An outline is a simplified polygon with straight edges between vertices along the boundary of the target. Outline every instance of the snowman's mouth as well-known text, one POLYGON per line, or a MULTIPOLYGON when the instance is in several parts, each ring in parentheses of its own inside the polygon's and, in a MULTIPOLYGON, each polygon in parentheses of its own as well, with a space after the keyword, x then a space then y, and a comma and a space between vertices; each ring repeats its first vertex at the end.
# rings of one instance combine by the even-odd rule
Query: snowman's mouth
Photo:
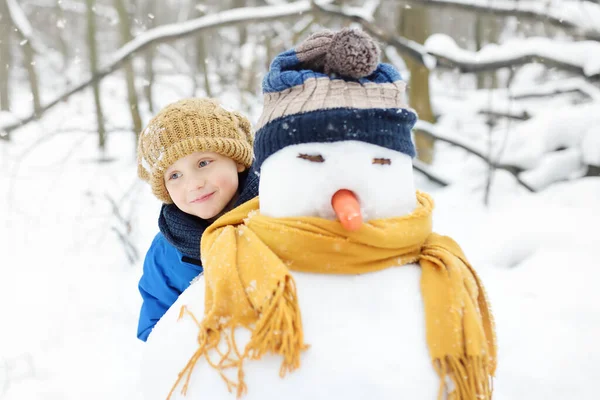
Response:
POLYGON ((355 193, 346 189, 340 189, 332 197, 331 203, 334 211, 338 219, 344 228, 349 231, 356 231, 363 225, 363 217, 361 212, 360 203, 355 193))

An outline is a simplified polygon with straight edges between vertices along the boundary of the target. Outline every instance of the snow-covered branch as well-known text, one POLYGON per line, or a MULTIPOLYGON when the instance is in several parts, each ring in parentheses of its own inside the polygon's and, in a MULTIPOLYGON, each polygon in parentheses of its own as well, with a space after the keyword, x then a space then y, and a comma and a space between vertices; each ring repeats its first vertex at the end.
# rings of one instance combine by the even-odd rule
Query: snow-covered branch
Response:
POLYGON ((593 101, 600 102, 600 89, 592 84, 578 77, 547 82, 543 84, 532 87, 517 89, 512 89, 509 94, 509 98, 516 100, 544 97, 551 97, 558 94, 575 93, 579 93, 589 98, 593 101))
POLYGON ((29 122, 56 105, 64 101, 72 95, 85 89, 91 84, 101 79, 120 68, 123 63, 136 53, 140 52, 152 45, 163 42, 179 39, 206 29, 246 22, 263 22, 296 15, 307 12, 311 10, 311 3, 307 0, 273 6, 251 7, 238 8, 205 16, 185 22, 163 25, 145 32, 139 35, 108 57, 109 61, 99 68, 97 74, 83 80, 41 108, 36 115, 32 114, 15 124, 0 127, 0 131, 8 133, 29 122))
POLYGON ((6 0, 7 5, 11 21, 22 37, 23 41, 28 41, 31 45, 34 50, 38 51, 43 52, 44 48, 39 40, 35 37, 33 29, 25 13, 21 7, 16 0, 6 0))
POLYGON ((600 6, 599 2, 575 0, 551 1, 490 0, 412 0, 427 6, 435 6, 439 8, 447 8, 492 14, 496 16, 512 16, 529 19, 536 21, 543 21, 559 27, 574 30, 578 32, 588 39, 595 40, 600 40, 600 6))
POLYGON ((452 38, 443 34, 436 34, 429 37, 424 45, 428 52, 437 58, 437 66, 458 69, 462 72, 480 72, 521 65, 533 62, 538 62, 590 78, 600 76, 600 43, 595 41, 561 42, 547 38, 537 37, 510 40, 500 45, 488 45, 477 52, 461 49, 452 38))
POLYGON ((462 49, 457 46, 453 39, 446 35, 439 34, 431 36, 424 46, 412 41, 388 33, 384 31, 363 16, 364 12, 358 11, 351 11, 347 8, 314 1, 315 6, 323 13, 340 17, 357 22, 368 32, 379 40, 397 48, 402 53, 412 58, 431 69, 437 66, 446 68, 455 69, 465 73, 492 71, 503 68, 521 65, 533 62, 538 62, 590 78, 600 76, 600 43, 594 41, 572 42, 558 42, 545 38, 534 38, 506 43, 500 46, 487 46, 478 52, 473 52, 462 49))

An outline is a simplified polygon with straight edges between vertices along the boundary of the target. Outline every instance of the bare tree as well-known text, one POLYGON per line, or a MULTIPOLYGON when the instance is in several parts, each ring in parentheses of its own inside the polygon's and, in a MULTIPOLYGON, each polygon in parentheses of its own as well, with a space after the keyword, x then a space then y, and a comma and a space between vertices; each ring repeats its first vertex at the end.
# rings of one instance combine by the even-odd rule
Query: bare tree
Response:
MULTIPOLYGON (((496 19, 493 15, 486 15, 479 12, 475 17, 475 42, 477 51, 481 50, 486 43, 497 43, 498 29, 498 23, 496 19)), ((497 88, 497 76, 495 71, 491 71, 487 72, 477 72, 477 86, 479 89, 488 88, 497 88)))
MULTIPOLYGON (((86 0, 87 12, 87 38, 89 51, 90 65, 90 69, 93 77, 98 73, 98 53, 96 41, 96 24, 94 11, 95 0, 86 0)), ((95 80, 92 84, 97 120, 98 138, 99 140, 98 144, 101 151, 104 152, 106 144, 106 133, 101 102, 100 87, 100 80, 95 80)))
MULTIPOLYGON (((434 122, 434 117, 430 102, 429 85, 429 69, 424 65, 411 58, 406 57, 406 64, 410 71, 409 92, 409 103, 417 112, 421 120, 429 122, 434 122)), ((425 7, 418 5, 414 5, 410 8, 404 8, 399 16, 401 20, 399 25, 400 35, 422 45, 429 35, 429 18, 428 13, 425 7)), ((418 158, 422 161, 429 164, 433 159, 433 147, 434 141, 431 136, 424 135, 418 131, 415 134, 415 142, 418 153, 418 158)))
POLYGON ((10 80, 9 80, 11 60, 11 49, 10 44, 12 25, 9 16, 6 0, 0 0, 0 60, 2 60, 0 63, 0 110, 6 111, 10 110, 9 84, 10 80))
MULTIPOLYGON (((132 119, 134 132, 137 142, 137 137, 140 133, 142 129, 142 123, 139 111, 139 105, 137 93, 135 85, 135 77, 133 64, 132 60, 128 60, 124 65, 124 69, 128 96, 128 102, 132 119)), ((121 36, 124 45, 133 39, 129 19, 129 15, 123 0, 115 0, 115 7, 119 15, 121 36)))
POLYGON ((41 104, 40 95, 39 82, 37 72, 35 66, 35 62, 34 51, 30 41, 29 41, 22 36, 22 41, 21 41, 23 52, 23 62, 28 75, 32 96, 34 115, 38 118, 42 115, 42 108, 41 104))
POLYGON ((33 106, 33 115, 37 118, 41 117, 42 110, 40 96, 39 81, 35 66, 35 62, 34 51, 32 42, 33 38, 33 30, 23 10, 15 0, 3 0, 6 8, 6 15, 10 20, 13 26, 18 34, 20 39, 20 43, 23 53, 23 63, 28 75, 31 90, 33 106))
MULTIPOLYGON (((56 14, 56 28, 58 31, 56 35, 58 39, 58 45, 63 58, 63 72, 65 72, 69 66, 69 60, 71 57, 68 44, 64 34, 64 30, 66 26, 66 22, 65 11, 63 5, 61 1, 57 1, 55 6, 56 14)), ((66 75, 64 79, 68 79, 66 75)))
MULTIPOLYGON (((204 85, 204 89, 206 96, 210 97, 214 96, 213 95, 209 78, 210 74, 208 61, 208 57, 206 49, 206 38, 210 33, 212 31, 205 31, 207 32, 202 32, 196 35, 195 45, 195 67, 201 69, 203 75, 204 85)), ((195 9, 194 11, 196 18, 200 17, 205 14, 199 9, 195 9)))
MULTIPOLYGON (((149 112, 154 113, 153 96, 152 94, 154 81, 154 70, 153 66, 154 54, 154 46, 148 46, 147 50, 144 53, 144 67, 145 73, 144 92, 148 106, 149 112)), ((152 29, 155 24, 155 16, 156 0, 146 0, 143 14, 148 17, 146 25, 148 29, 152 29)))

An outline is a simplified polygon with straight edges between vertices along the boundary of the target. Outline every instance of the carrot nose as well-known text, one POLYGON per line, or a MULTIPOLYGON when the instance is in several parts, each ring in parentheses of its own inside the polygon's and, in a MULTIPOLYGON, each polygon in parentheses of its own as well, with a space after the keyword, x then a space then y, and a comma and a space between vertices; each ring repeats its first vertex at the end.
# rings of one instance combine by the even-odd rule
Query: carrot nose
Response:
POLYGON ((350 231, 357 231, 362 225, 363 221, 359 203, 355 194, 349 190, 343 189, 335 193, 332 198, 332 206, 338 219, 344 228, 350 231))

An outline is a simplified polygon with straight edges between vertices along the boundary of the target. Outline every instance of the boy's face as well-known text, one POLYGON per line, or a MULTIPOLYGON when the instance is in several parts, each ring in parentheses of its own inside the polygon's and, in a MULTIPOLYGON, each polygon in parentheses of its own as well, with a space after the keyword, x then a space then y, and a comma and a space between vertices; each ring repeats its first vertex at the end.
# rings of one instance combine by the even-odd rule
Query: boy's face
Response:
POLYGON ((182 211, 203 219, 210 219, 216 217, 226 208, 237 193, 238 185, 238 173, 243 171, 245 167, 231 159, 216 153, 208 152, 196 152, 178 160, 167 169, 164 174, 165 185, 175 205, 182 211))

